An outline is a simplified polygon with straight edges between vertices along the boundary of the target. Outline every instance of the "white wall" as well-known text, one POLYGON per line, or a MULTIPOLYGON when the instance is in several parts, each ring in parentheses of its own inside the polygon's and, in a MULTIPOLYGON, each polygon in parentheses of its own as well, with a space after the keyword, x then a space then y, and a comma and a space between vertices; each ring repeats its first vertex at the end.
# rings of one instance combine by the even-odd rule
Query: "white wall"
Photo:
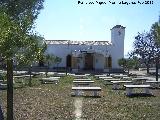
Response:
MULTIPOLYGON (((62 60, 60 64, 58 66, 61 67, 66 67, 66 56, 71 53, 71 50, 67 48, 69 47, 66 45, 57 45, 49 44, 48 46, 47 44, 47 49, 46 53, 48 54, 52 54, 61 58, 62 58, 62 60)), ((55 67, 58 65, 55 64, 50 66, 52 68, 54 65, 55 67)))
MULTIPOLYGON (((92 45, 93 51, 94 49, 102 51, 105 53, 108 49, 108 54, 111 55, 112 59, 112 68, 120 68, 120 66, 118 64, 118 59, 123 58, 124 56, 124 44, 125 28, 123 27, 118 27, 120 28, 114 27, 111 30, 111 40, 112 44, 111 46, 105 45, 92 45), (121 32, 121 34, 118 33, 121 32)), ((89 49, 91 45, 77 45, 59 44, 48 44, 47 50, 46 53, 53 54, 61 58, 62 58, 62 62, 59 65, 59 67, 66 67, 66 56, 76 50, 76 51, 81 50, 87 50, 89 49)), ((98 62, 95 62, 94 67, 98 69, 103 69, 104 67, 104 63, 105 61, 103 56, 101 55, 96 54, 95 61, 97 58, 98 62)), ((80 67, 80 68, 84 68, 84 56, 79 63, 80 67)), ((53 65, 51 67, 55 66, 57 65, 53 65)))
POLYGON ((105 59, 104 61, 104 56, 100 54, 95 54, 95 69, 104 69, 104 65, 105 59))
POLYGON ((123 58, 124 58, 124 43, 125 29, 124 27, 119 27, 121 28, 112 28, 111 31, 111 40, 112 44, 111 49, 112 63, 112 68, 120 68, 120 66, 118 64, 118 59, 123 58))
MULTIPOLYGON (((47 45, 47 49, 46 53, 48 54, 52 54, 61 58, 62 58, 62 62, 57 66, 62 67, 66 67, 66 56, 76 50, 76 51, 81 50, 89 50, 87 49, 91 46, 87 45, 73 45, 67 46, 69 45, 55 44, 49 44, 47 45)), ((99 54, 95 54, 96 56, 97 57, 93 59, 97 59, 98 62, 94 64, 96 65, 94 67, 98 69, 103 69, 104 67, 104 58, 103 56, 99 54)), ((106 46, 99 45, 95 45, 91 47, 94 49, 101 50, 103 51, 106 51, 106 46)), ((83 54, 82 56, 82 60, 81 58, 80 60, 79 66, 81 69, 84 68, 84 63, 85 59, 83 54)), ((56 67, 57 65, 56 64, 54 65, 49 66, 52 68, 54 66, 56 67)))

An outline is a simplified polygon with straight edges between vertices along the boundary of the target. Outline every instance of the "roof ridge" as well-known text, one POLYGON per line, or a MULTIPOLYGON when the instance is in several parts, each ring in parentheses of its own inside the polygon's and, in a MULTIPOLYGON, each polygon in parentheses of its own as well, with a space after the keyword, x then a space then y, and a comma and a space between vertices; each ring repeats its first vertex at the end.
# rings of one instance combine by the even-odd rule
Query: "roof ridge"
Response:
POLYGON ((109 41, 78 41, 64 40, 45 40, 46 44, 72 44, 77 45, 75 44, 80 45, 109 45, 113 44, 109 41))

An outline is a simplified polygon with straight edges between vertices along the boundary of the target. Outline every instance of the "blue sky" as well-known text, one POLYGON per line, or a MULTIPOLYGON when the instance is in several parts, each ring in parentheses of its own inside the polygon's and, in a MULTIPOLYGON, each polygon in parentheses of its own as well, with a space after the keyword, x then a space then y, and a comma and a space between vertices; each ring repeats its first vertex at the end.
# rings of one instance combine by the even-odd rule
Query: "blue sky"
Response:
MULTIPOLYGON (((134 38, 138 32, 149 31, 152 24, 158 20, 160 13, 160 0, 153 0, 153 4, 139 4, 137 0, 126 0, 122 1, 130 3, 132 2, 136 2, 136 4, 119 4, 120 0, 45 0, 44 4, 44 8, 41 12, 36 22, 36 31, 42 35, 45 39, 54 40, 90 40, 111 41, 111 34, 110 29, 114 26, 118 24, 122 25, 122 26, 126 27, 124 50, 125 50, 125 55, 132 49, 134 38), (107 4, 99 4, 96 2, 104 2, 107 4), (78 4, 78 1, 83 2, 83 4, 78 4), (115 4, 108 3, 110 2, 108 1, 115 2, 115 4), (89 4, 89 2, 94 2, 94 4, 89 4)), ((146 0, 139 0, 139 2, 143 2, 146 0)))

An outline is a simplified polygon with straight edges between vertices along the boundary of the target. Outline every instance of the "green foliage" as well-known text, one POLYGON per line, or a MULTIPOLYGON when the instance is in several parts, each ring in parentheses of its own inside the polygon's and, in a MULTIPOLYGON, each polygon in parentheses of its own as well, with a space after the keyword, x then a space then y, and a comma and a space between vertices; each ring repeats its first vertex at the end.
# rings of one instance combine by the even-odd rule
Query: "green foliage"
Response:
POLYGON ((154 38, 155 42, 157 42, 160 46, 160 23, 156 22, 152 25, 151 30, 151 32, 154 38))
POLYGON ((1 53, 0 55, 1 59, 3 59, 7 61, 7 86, 8 84, 7 91, 7 120, 13 120, 13 68, 12 70, 13 63, 13 59, 15 59, 23 63, 30 64, 37 55, 37 50, 39 46, 38 38, 39 38, 35 32, 33 32, 34 24, 34 22, 43 6, 43 4, 42 4, 44 0, 1 0, 0 3, 0 49, 1 53))
POLYGON ((47 75, 50 64, 57 64, 57 65, 61 62, 61 58, 58 57, 53 55, 54 54, 45 54, 47 55, 43 55, 43 59, 47 64, 48 65, 46 73, 46 77, 49 76, 47 75))
POLYGON ((3 72, 3 73, 0 74, 0 80, 6 80, 7 78, 7 74, 3 72))
POLYGON ((125 58, 122 58, 118 60, 118 62, 119 66, 124 67, 122 68, 126 67, 126 62, 127 62, 125 58))
POLYGON ((127 62, 127 68, 132 69, 130 68, 135 68, 135 67, 137 63, 137 61, 133 59, 128 59, 127 62))
POLYGON ((132 56, 136 56, 140 58, 141 63, 143 63, 147 68, 147 73, 149 73, 149 69, 150 65, 152 65, 156 60, 158 56, 160 59, 160 20, 159 22, 155 22, 152 26, 149 32, 138 33, 138 34, 135 38, 135 40, 133 44, 134 44, 134 49, 131 53, 132 56))
POLYGON ((21 66, 28 65, 32 65, 34 63, 38 62, 38 61, 43 53, 44 53, 45 45, 40 41, 44 41, 42 40, 44 39, 36 35, 32 35, 34 36, 30 36, 29 40, 28 38, 28 44, 30 44, 26 47, 17 52, 16 56, 15 54, 15 58, 18 62, 18 65, 21 66))
MULTIPOLYGON (((42 4, 37 6, 35 4, 38 0, 32 0, 33 4, 32 7, 36 6, 35 8, 35 11, 32 11, 33 14, 28 14, 29 9, 29 7, 31 11, 33 8, 31 10, 30 6, 23 6, 22 3, 25 3, 21 0, 19 0, 20 2, 11 3, 14 1, 1 1, 2 4, 0 6, 1 10, 0 11, 0 44, 1 58, 5 59, 3 60, 9 59, 13 59, 18 62, 17 63, 19 66, 30 65, 35 61, 35 62, 39 60, 41 58, 41 54, 43 54, 44 53, 46 49, 46 45, 43 42, 44 38, 43 38, 36 33, 30 30, 33 28, 33 24, 36 17, 39 14, 37 10, 41 9, 39 8, 43 8, 42 5, 42 4), (15 5, 17 6, 15 11, 11 12, 14 7, 12 6, 15 5), (3 9, 4 7, 2 6, 8 6, 12 8, 12 9, 8 9, 10 8, 3 9), (31 17, 35 18, 34 19, 33 18, 31 22, 31 17), (27 7, 25 12, 24 8, 27 7), (18 11, 16 10, 20 9, 22 10, 18 11), (16 16, 17 14, 17 18, 16 16)), ((29 0, 30 1, 26 1, 26 5, 32 2, 29 0)), ((40 3, 43 0, 39 0, 40 3)))
POLYGON ((48 54, 44 56, 45 60, 45 63, 46 61, 49 67, 50 63, 54 63, 56 58, 53 54, 48 54))
POLYGON ((134 48, 133 52, 132 52, 134 56, 139 56, 141 58, 141 62, 145 64, 147 66, 148 66, 154 62, 155 56, 157 56, 160 52, 159 46, 158 45, 154 40, 154 38, 151 32, 149 33, 145 32, 143 33, 138 33, 138 34, 135 38, 134 44, 134 48))
POLYGON ((55 61, 56 64, 59 64, 62 60, 62 58, 56 56, 55 61))
POLYGON ((45 42, 44 42, 41 47, 40 46, 37 50, 37 60, 40 61, 44 61, 45 57, 45 55, 44 55, 47 48, 47 46, 45 42))
POLYGON ((34 27, 34 22, 38 15, 40 11, 43 7, 43 4, 42 4, 44 0, 26 0, 28 1, 20 0, 4 0, 0 1, 0 45, 1 57, 5 59, 10 59, 15 58, 18 60, 22 60, 19 62, 26 61, 23 63, 30 63, 28 62, 34 59, 32 58, 37 58, 38 55, 36 53, 38 52, 42 45, 40 45, 43 38, 38 35, 32 30, 34 27), (27 59, 25 59, 26 57, 27 55, 27 59))
POLYGON ((44 0, 1 0, 0 3, 0 7, 5 8, 5 12, 13 19, 19 21, 17 22, 22 22, 24 18, 28 17, 31 24, 28 24, 29 26, 33 24, 33 21, 38 17, 38 13, 39 14, 41 9, 43 9, 43 4, 44 0))
POLYGON ((118 63, 120 67, 121 65, 124 69, 128 68, 126 69, 137 68, 139 64, 138 58, 134 57, 135 58, 127 58, 129 59, 125 58, 122 58, 118 60, 118 63))
POLYGON ((133 56, 129 58, 133 61, 133 67, 134 69, 138 69, 140 66, 140 59, 138 58, 139 57, 133 56))
POLYGON ((14 21, 11 20, 8 15, 2 12, 0 12, 0 49, 2 58, 6 59, 10 58, 9 59, 13 57, 14 55, 18 50, 20 46, 23 46, 23 44, 22 44, 25 38, 21 35, 23 34, 21 30, 19 25, 14 21))
POLYGON ((52 55, 54 54, 47 54, 45 55, 44 56, 44 60, 48 65, 48 66, 53 63, 53 64, 57 64, 58 65, 61 61, 63 59, 57 56, 52 55))

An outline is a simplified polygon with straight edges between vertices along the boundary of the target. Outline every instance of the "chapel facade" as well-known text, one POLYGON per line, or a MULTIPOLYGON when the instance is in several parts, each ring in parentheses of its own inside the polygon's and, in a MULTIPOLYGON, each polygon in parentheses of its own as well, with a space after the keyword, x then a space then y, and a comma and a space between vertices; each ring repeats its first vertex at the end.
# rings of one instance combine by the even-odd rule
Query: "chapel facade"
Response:
MULTIPOLYGON (((125 31, 125 27, 124 27, 120 25, 115 25, 111 30, 111 41, 81 41, 75 40, 77 41, 65 40, 45 40, 47 47, 46 53, 48 54, 52 54, 61 58, 61 62, 59 63, 58 67, 68 68, 72 71, 75 72, 77 72, 81 70, 100 70, 106 72, 110 70, 108 69, 117 69, 121 67, 118 64, 118 59, 123 58, 124 58, 124 45, 125 31)), ((58 65, 54 64, 49 67, 52 68, 57 67, 57 66, 58 65)))

